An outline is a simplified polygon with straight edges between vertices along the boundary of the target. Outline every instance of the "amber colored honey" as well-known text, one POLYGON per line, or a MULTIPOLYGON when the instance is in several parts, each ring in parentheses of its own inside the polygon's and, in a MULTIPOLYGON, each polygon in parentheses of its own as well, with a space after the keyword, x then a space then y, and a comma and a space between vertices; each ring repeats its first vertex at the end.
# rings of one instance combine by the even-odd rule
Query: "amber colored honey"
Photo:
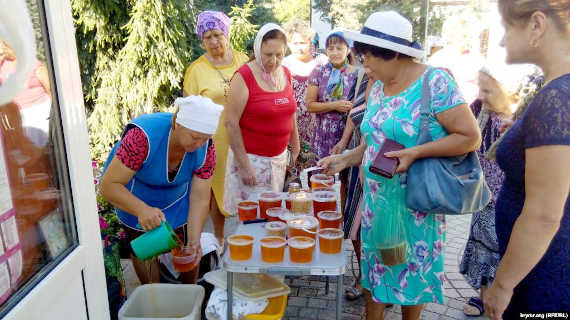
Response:
POLYGON ((247 235, 235 235, 228 238, 231 259, 236 260, 248 260, 252 257, 253 241, 254 237, 247 235))
POLYGON ((238 203, 238 212, 239 220, 242 221, 246 221, 255 220, 257 217, 257 210, 258 206, 257 202, 251 201, 242 201, 238 203))
POLYGON ((322 253, 332 254, 336 254, 341 252, 342 247, 342 243, 344 234, 342 230, 338 229, 330 228, 326 228, 328 229, 323 229, 319 231, 319 248, 322 253))
POLYGON ((329 176, 325 174, 316 174, 312 176, 311 176, 310 180, 311 184, 311 189, 321 188, 326 187, 332 187, 334 183, 334 178, 333 176, 329 176))
POLYGON ((289 246, 290 258, 292 262, 301 263, 309 263, 312 261, 314 248, 315 248, 315 240, 311 238, 305 237, 293 237, 289 239, 289 246))
POLYGON ((284 254, 286 241, 284 237, 265 237, 260 240, 261 252, 261 256, 263 261, 267 263, 278 263, 283 261, 284 254))
POLYGON ((281 207, 282 200, 280 194, 273 192, 263 192, 259 197, 260 218, 262 219, 266 219, 268 218, 266 212, 267 208, 277 207, 281 207))
POLYGON ((339 228, 343 218, 342 214, 339 213, 335 211, 331 210, 332 211, 322 211, 318 212, 317 217, 318 215, 319 225, 320 229, 329 228, 339 228))

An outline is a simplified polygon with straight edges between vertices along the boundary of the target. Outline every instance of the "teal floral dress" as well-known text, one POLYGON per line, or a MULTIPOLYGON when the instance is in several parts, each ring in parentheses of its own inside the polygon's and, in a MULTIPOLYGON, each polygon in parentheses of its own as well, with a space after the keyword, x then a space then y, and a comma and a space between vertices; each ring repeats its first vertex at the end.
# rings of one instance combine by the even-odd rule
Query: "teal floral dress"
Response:
MULTIPOLYGON (((408 209, 405 202, 406 186, 400 183, 400 175, 395 175, 391 180, 370 172, 369 167, 386 138, 394 140, 408 148, 416 145, 420 123, 421 92, 423 80, 423 75, 407 89, 396 96, 384 96, 383 84, 378 82, 372 87, 367 108, 361 127, 362 134, 366 141, 367 148, 363 157, 364 187, 363 210, 361 230, 362 234, 361 261, 363 287, 371 292, 375 302, 391 303, 403 305, 415 305, 429 302, 444 303, 444 260, 445 220, 443 215, 426 214, 408 209), (380 238, 390 237, 390 227, 395 221, 401 222, 405 255, 405 262, 389 266, 384 264, 378 245, 380 238)), ((429 76, 431 96, 429 124, 430 132, 434 140, 444 137, 448 134, 435 118, 436 114, 465 103, 456 83, 449 74, 438 69, 429 76)))

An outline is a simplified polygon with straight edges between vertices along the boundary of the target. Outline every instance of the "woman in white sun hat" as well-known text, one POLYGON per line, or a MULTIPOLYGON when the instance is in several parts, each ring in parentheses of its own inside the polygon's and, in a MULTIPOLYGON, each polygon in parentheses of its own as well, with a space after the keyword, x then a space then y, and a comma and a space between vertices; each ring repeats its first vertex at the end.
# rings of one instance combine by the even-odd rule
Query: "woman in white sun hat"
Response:
POLYGON ((400 177, 416 159, 460 155, 477 149, 480 144, 481 135, 475 119, 451 76, 444 71, 419 63, 414 59, 422 57, 424 53, 420 46, 412 40, 412 25, 407 19, 392 11, 374 13, 369 17, 360 33, 346 31, 346 37, 355 41, 355 48, 364 67, 371 69, 378 80, 371 89, 366 112, 360 128, 365 142, 348 153, 323 158, 318 164, 333 172, 361 163, 363 172, 363 209, 361 226, 362 248, 361 253, 362 285, 365 290, 367 310, 367 319, 382 319, 386 303, 401 304, 403 319, 419 319, 424 302, 435 302, 444 304, 444 269, 443 244, 445 237, 445 216, 413 211, 407 207, 405 201, 406 187, 400 183, 400 177), (400 159, 394 178, 388 179, 370 172, 370 165, 387 139, 394 140, 404 146, 403 150, 385 153, 386 157, 400 159), (397 259, 384 254, 385 249, 379 250, 379 238, 390 236, 384 227, 387 220, 403 220, 403 244, 398 244, 399 253, 405 252, 405 258, 397 259), (431 93, 429 121, 429 129, 433 142, 417 146, 417 139, 419 134, 422 84, 427 73, 431 93))

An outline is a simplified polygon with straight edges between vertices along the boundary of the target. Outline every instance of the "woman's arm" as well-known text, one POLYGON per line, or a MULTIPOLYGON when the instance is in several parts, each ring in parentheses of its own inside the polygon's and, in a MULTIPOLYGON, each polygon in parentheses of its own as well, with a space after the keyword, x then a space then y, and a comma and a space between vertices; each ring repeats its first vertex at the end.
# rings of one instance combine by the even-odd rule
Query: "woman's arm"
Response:
POLYGON ((139 225, 145 230, 150 230, 160 226, 161 222, 166 220, 162 211, 158 208, 148 206, 145 202, 133 195, 125 186, 129 182, 136 172, 126 166, 115 156, 107 168, 101 180, 100 189, 102 196, 118 209, 129 213, 138 217, 139 225))
POLYGON ((334 174, 341 171, 345 168, 353 166, 358 165, 362 162, 363 155, 366 148, 366 144, 363 139, 361 143, 358 147, 353 149, 346 153, 342 154, 332 155, 319 160, 317 165, 323 167, 327 174, 334 174))
POLYGON ((481 143, 481 134, 474 115, 466 104, 462 104, 437 114, 436 117, 438 121, 445 129, 449 134, 448 136, 428 143, 397 151, 385 153, 386 157, 395 157, 399 158, 400 163, 396 171, 398 173, 405 172, 414 161, 418 159, 432 157, 445 157, 461 155, 478 149, 481 143))
POLYGON ((570 170, 568 170, 568 159, 570 159, 570 146, 551 145, 527 149, 525 153, 526 160, 525 177, 525 202, 521 213, 514 225, 506 252, 499 265, 495 279, 484 297, 485 309, 492 319, 500 319, 512 296, 514 287, 522 281, 536 265, 545 253, 558 230, 564 213, 564 207, 567 200, 570 188, 570 170))
POLYGON ((247 103, 249 96, 249 91, 241 74, 235 73, 231 81, 227 106, 225 108, 226 111, 224 124, 226 127, 228 134, 230 146, 234 154, 235 159, 240 167, 239 173, 243 183, 246 185, 255 185, 256 183, 255 173, 249 161, 245 148, 239 122, 247 103))
POLYGON ((332 111, 337 111, 343 113, 348 112, 352 107, 352 103, 349 101, 341 100, 330 102, 318 102, 318 86, 312 85, 308 85, 306 93, 306 104, 308 112, 317 113, 322 113, 332 111))
POLYGON ((292 161, 295 162, 300 152, 300 142, 297 122, 296 113, 295 113, 292 118, 293 126, 293 130, 290 137, 289 145, 291 149, 291 151, 292 161))
POLYGON ((188 234, 188 243, 200 247, 200 236, 206 221, 209 215, 209 209, 211 194, 211 179, 202 179, 194 176, 191 183, 190 205, 188 215, 188 226, 187 230, 188 234))

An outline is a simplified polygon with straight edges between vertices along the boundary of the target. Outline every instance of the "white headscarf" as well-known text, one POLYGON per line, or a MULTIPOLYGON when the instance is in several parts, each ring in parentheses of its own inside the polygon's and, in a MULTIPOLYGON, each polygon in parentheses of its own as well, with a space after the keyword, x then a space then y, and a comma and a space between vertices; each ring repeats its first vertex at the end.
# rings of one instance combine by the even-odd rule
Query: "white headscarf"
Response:
POLYGON ((261 27, 256 36, 253 48, 256 61, 262 70, 262 79, 273 84, 276 82, 274 77, 269 73, 265 69, 262 62, 261 53, 261 47, 264 36, 269 32, 273 30, 278 30, 285 34, 286 34, 284 30, 278 25, 274 23, 267 23, 261 27))
POLYGON ((174 103, 179 109, 176 119, 176 123, 177 123, 188 129, 210 135, 214 134, 217 128, 220 116, 223 110, 222 106, 214 103, 210 98, 199 96, 189 96, 184 98, 177 98, 174 103))
POLYGON ((526 64, 506 65, 506 49, 499 45, 505 31, 501 23, 501 18, 499 14, 497 6, 494 4, 490 6, 490 11, 483 20, 487 22, 487 26, 489 30, 488 51, 486 60, 481 71, 492 77, 500 83, 512 94, 517 92, 524 80, 526 80, 526 76, 530 75, 536 70, 532 65, 526 64))

